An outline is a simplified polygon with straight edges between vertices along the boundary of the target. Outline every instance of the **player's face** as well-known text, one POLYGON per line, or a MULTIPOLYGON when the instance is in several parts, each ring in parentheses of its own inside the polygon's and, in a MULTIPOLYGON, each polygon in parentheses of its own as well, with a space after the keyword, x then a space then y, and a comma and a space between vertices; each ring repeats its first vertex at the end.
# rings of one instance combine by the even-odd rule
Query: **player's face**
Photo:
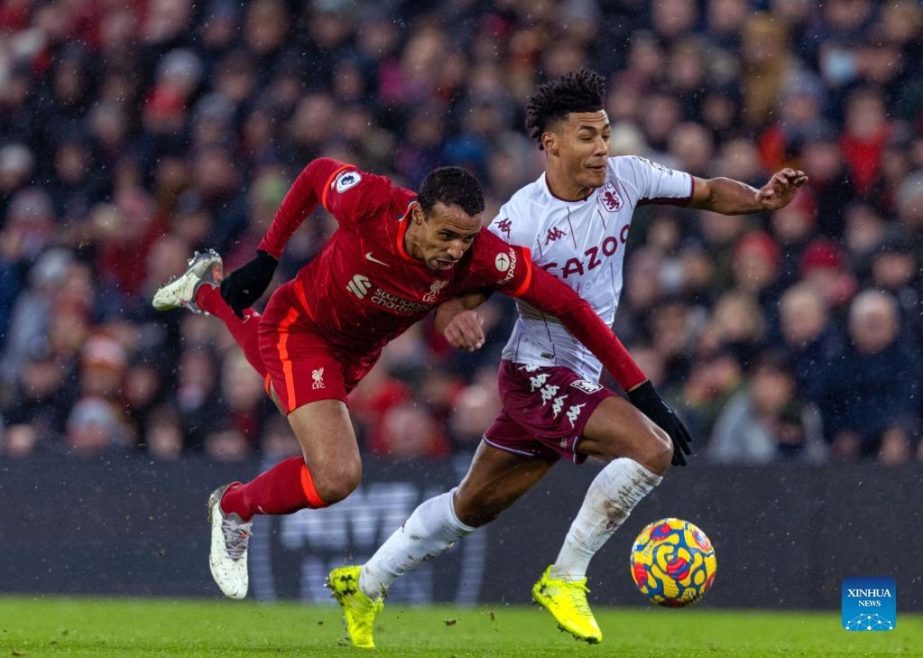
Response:
POLYGON ((569 179, 570 184, 580 188, 597 189, 605 183, 606 170, 610 147, 611 130, 607 114, 603 109, 595 112, 570 112, 565 119, 556 123, 546 134, 543 144, 550 155, 557 159, 562 173, 569 179))
POLYGON ((446 205, 438 201, 426 216, 419 204, 414 208, 413 215, 415 231, 412 238, 411 255, 424 261, 428 268, 435 270, 448 270, 455 266, 472 244, 481 227, 481 214, 469 215, 458 205, 446 205))

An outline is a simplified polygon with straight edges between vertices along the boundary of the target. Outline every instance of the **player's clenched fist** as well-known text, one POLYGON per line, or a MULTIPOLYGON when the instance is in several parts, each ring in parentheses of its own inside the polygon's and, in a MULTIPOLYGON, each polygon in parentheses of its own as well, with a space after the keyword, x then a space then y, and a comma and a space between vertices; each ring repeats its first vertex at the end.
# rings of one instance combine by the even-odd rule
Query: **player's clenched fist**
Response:
POLYGON ((483 329, 484 320, 478 312, 473 310, 468 310, 456 314, 442 332, 449 343, 455 348, 470 351, 474 351, 482 347, 485 341, 485 335, 483 329))

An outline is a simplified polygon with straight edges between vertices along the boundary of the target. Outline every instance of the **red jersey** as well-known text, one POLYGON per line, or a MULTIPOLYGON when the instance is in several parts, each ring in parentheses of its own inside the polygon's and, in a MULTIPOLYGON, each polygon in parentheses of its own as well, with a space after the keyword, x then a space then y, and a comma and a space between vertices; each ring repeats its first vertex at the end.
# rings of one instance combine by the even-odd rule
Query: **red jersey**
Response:
POLYGON ((421 319, 440 303, 469 291, 491 288, 516 297, 528 288, 533 270, 527 249, 509 245, 483 228, 458 264, 449 270, 435 271, 407 253, 403 239, 411 220, 410 210, 415 203, 416 193, 394 185, 389 179, 328 158, 312 160, 295 181, 259 248, 278 258, 291 234, 319 203, 338 221, 338 228, 319 254, 297 273, 294 288, 305 312, 328 341, 337 348, 360 354, 372 354, 421 319))
MULTIPOLYGON (((371 366, 382 347, 428 313, 441 302, 467 293, 492 289, 521 299, 556 318, 601 361, 627 391, 647 379, 621 343, 585 300, 552 275, 533 267, 528 249, 509 245, 483 228, 461 260, 451 270, 433 271, 405 251, 404 240, 416 194, 395 186, 387 179, 325 157, 312 161, 296 179, 258 248, 278 258, 291 234, 319 203, 338 220, 339 227, 318 256, 302 268, 288 287, 311 322, 311 331, 340 353, 361 364, 352 375, 357 380, 371 366)), ((293 373, 287 353, 288 337, 279 337, 278 355, 287 378, 293 373)), ((275 359, 275 347, 269 339, 264 351, 275 359)), ((296 319, 287 317, 279 326, 286 330, 296 319)), ((323 367, 312 373, 322 379, 323 367)), ((325 385, 321 379, 311 386, 321 388, 325 385)))

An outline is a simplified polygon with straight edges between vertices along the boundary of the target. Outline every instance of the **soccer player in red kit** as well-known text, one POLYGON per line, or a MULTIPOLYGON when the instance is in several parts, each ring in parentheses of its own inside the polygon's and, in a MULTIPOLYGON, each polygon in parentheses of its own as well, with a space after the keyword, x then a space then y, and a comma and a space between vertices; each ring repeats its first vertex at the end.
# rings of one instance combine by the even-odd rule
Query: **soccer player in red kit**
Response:
MULTIPOLYGON (((235 482, 216 489, 208 500, 212 531, 210 562, 213 577, 226 596, 242 599, 248 590, 247 551, 253 514, 286 514, 305 508, 321 508, 342 500, 359 485, 362 469, 359 451, 346 406, 347 393, 373 368, 383 346, 443 302, 467 292, 490 289, 514 296, 561 320, 604 364, 627 390, 647 380, 612 331, 573 290, 531 263, 529 249, 509 245, 480 226, 485 203, 477 180, 461 168, 443 167, 430 172, 416 193, 393 185, 390 180, 326 157, 309 162, 288 191, 253 260, 222 280, 221 256, 212 251, 194 256, 185 275, 157 291, 152 304, 161 311, 182 306, 211 313, 224 322, 254 368, 265 378, 267 391, 287 417, 304 455, 284 460, 247 483, 235 482), (262 316, 249 308, 267 289, 287 240, 319 203, 333 215, 340 226, 318 255, 272 294, 262 316)), ((688 438, 684 427, 658 396, 656 404, 625 416, 633 430, 665 445, 688 438)))

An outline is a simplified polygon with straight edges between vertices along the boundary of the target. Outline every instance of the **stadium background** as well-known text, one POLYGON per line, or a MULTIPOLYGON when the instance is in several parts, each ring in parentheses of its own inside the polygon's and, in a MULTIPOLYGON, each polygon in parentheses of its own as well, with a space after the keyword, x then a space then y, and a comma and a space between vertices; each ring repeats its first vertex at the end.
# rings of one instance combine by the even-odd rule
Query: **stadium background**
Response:
MULTIPOLYGON (((488 215, 542 169, 543 155, 522 131, 524 100, 540 81, 587 64, 607 76, 614 153, 634 153, 702 177, 725 175, 759 185, 779 166, 801 166, 812 179, 789 209, 738 218, 651 207, 636 214, 617 329, 654 381, 682 413, 696 439, 694 465, 672 475, 593 566, 603 601, 631 601, 623 560, 632 531, 657 514, 683 515, 701 524, 715 541, 726 589, 715 605, 752 605, 769 568, 784 591, 763 602, 768 605, 835 607, 839 577, 894 574, 911 607, 922 606, 918 562, 901 547, 918 544, 920 461, 923 216, 923 16, 919 2, 686 0, 440 2, 320 0, 306 3, 157 0, 146 2, 12 0, 0 6, 0 526, 13 529, 16 560, 7 561, 1 587, 9 591, 214 595, 204 569, 206 527, 198 520, 207 490, 297 449, 286 425, 263 398, 261 384, 215 319, 183 313, 156 315, 148 303, 154 288, 183 270, 192 249, 215 246, 230 270, 248 260, 293 177, 313 156, 331 155, 414 186, 433 165, 458 163, 475 171, 487 190, 488 215)), ((486 308, 491 340, 477 355, 455 353, 423 322, 394 343, 350 401, 369 472, 352 514, 395 520, 411 499, 451 484, 496 411, 495 366, 513 316, 510 304, 495 297, 486 308), (390 508, 362 507, 376 487, 405 482, 414 488, 390 508)), ((482 568, 513 574, 524 551, 547 564, 594 470, 565 466, 480 540, 482 568), (550 520, 536 545, 535 520, 550 520)), ((282 525, 261 533, 277 542, 273 569, 309 576, 320 560, 371 550, 370 533, 355 525, 324 557, 282 525)), ((464 595, 426 590, 425 574, 402 595, 411 600, 487 598, 525 601, 535 564, 520 577, 464 595)), ((334 225, 318 212, 291 241, 280 269, 280 281, 315 253, 334 225)), ((313 600, 311 585, 287 585, 275 593, 313 600)), ((462 553, 444 568, 461 569, 462 553)))

